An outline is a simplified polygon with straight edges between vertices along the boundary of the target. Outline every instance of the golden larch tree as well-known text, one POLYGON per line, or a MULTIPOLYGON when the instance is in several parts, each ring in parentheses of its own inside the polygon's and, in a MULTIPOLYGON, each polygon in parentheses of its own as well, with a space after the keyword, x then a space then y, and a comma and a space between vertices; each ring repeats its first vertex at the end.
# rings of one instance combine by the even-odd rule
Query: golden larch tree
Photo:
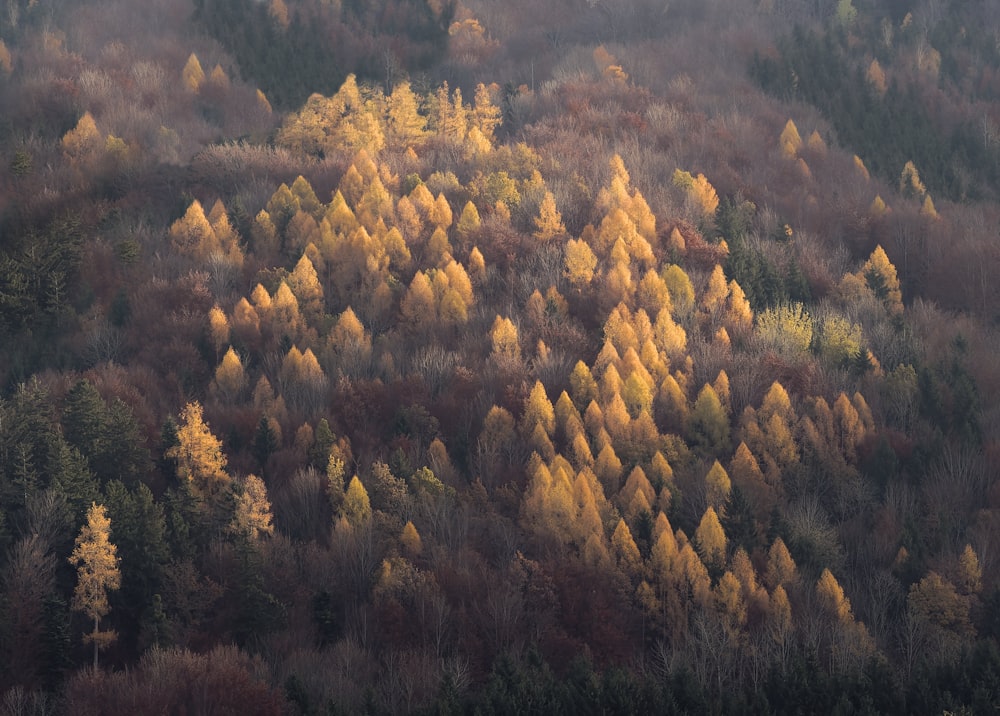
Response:
POLYGON ((254 542, 265 535, 271 536, 274 531, 272 511, 265 484, 262 479, 253 474, 249 474, 241 480, 233 515, 229 528, 232 533, 254 542))
POLYGON ((372 513, 369 496, 367 491, 356 474, 351 480, 347 487, 342 505, 342 515, 352 527, 359 527, 365 524, 371 519, 372 513))
POLYGON ((537 424, 541 425, 546 435, 553 436, 555 428, 555 418, 554 407, 548 397, 544 386, 540 381, 536 381, 525 401, 520 427, 522 434, 526 437, 530 436, 537 424))
POLYGON ((61 142, 64 155, 72 162, 79 162, 94 154, 102 146, 102 137, 96 126, 95 120, 88 110, 81 117, 75 127, 64 135, 61 142))
POLYGON ((401 546, 406 557, 412 560, 418 557, 422 551, 422 540, 420 535, 412 521, 408 521, 401 532, 400 539, 401 546))
POLYGON ((793 120, 789 118, 779 137, 779 147, 782 153, 785 157, 792 158, 796 157, 803 144, 801 137, 793 120))
POLYGON ((902 313, 903 309, 901 289, 896 270, 882 247, 878 245, 862 268, 861 275, 877 297, 881 299, 891 314, 898 315, 902 313))
POLYGON ((597 257, 584 239, 575 240, 570 238, 565 247, 564 264, 565 274, 570 283, 579 289, 589 285, 593 279, 597 261, 597 257))
POLYGON ((182 71, 182 82, 185 89, 190 92, 197 93, 205 79, 205 74, 200 62, 195 54, 191 53, 182 71))
POLYGON ((708 503, 717 510, 721 510, 729 496, 731 485, 730 477, 720 462, 716 460, 707 473, 705 479, 706 498, 708 503))
POLYGON ((562 217, 556 206, 554 196, 550 191, 546 191, 539 208, 539 214, 534 220, 535 231, 533 235, 538 241, 546 242, 565 233, 565 228, 562 221, 562 217))
POLYGON ((720 566, 725 562, 727 539, 717 513, 713 507, 709 506, 706 510, 695 532, 695 537, 698 553, 705 563, 720 566))
POLYGON ((76 538, 74 549, 69 559, 70 563, 77 568, 77 582, 72 601, 72 609, 82 613, 88 618, 93 620, 93 631, 84 639, 94 645, 94 670, 98 668, 98 653, 117 638, 115 631, 100 631, 100 621, 110 610, 107 594, 120 588, 121 578, 116 545, 110 542, 111 523, 104 506, 93 503, 87 514, 87 521, 76 538))
POLYGON ((166 456, 177 460, 178 478, 191 482, 196 494, 208 500, 218 496, 231 480, 225 470, 227 462, 226 457, 222 450, 222 443, 214 436, 203 418, 203 408, 199 402, 195 401, 186 405, 180 416, 181 420, 177 433, 178 444, 167 451, 166 456))

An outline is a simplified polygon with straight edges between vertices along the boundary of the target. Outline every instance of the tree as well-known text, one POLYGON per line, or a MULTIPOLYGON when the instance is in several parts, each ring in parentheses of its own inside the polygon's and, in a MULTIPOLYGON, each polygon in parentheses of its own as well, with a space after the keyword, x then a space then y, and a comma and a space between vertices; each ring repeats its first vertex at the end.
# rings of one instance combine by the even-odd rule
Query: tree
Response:
POLYGON ((598 386, 589 367, 582 360, 578 360, 569 378, 574 406, 579 410, 585 410, 588 405, 597 397, 597 392, 598 386))
POLYGON ((426 127, 426 118, 418 112, 418 99, 412 90, 409 81, 404 81, 395 85, 388 99, 388 138, 391 144, 401 147, 408 147, 419 143, 427 136, 426 127))
POLYGON ((556 206, 554 197, 551 192, 547 191, 540 205, 539 214, 534 220, 535 231, 533 235, 538 241, 546 242, 565 233, 565 228, 562 222, 562 217, 556 206))
POLYGON ((427 275, 422 271, 418 271, 414 276, 400 304, 400 312, 406 325, 417 331, 432 325, 437 321, 437 313, 433 289, 427 275))
POLYGON ((842 587, 828 568, 824 569, 816 585, 816 595, 822 610, 842 623, 848 623, 854 620, 850 601, 845 595, 842 587))
POLYGON ((728 450, 730 445, 730 433, 728 417, 716 391, 711 384, 706 383, 699 393, 687 419, 687 430, 691 441, 711 455, 718 455, 728 450))
POLYGON ((709 504, 714 507, 720 509, 725 505, 730 494, 731 486, 731 481, 729 476, 724 468, 718 460, 715 460, 705 477, 706 494, 706 498, 709 504))
POLYGON ((882 247, 878 245, 862 268, 861 275, 878 298, 881 299, 891 314, 898 315, 903 312, 902 296, 896 270, 882 247))
POLYGON ((407 521, 400 535, 400 542, 406 556, 411 559, 414 559, 420 555, 422 551, 422 540, 417 530, 412 521, 407 521))
POLYGON ((356 474, 351 480, 345 493, 342 508, 342 515, 352 527, 359 527, 367 523, 371 518, 372 510, 368 493, 356 474))
POLYGON ((190 92, 197 93, 205 79, 205 74, 199 60, 195 54, 191 53, 182 71, 182 81, 185 89, 190 92))
POLYGON ((478 211, 474 203, 468 201, 464 206, 456 226, 456 231, 458 235, 464 238, 468 237, 480 227, 481 221, 478 211))
POLYGON ((710 505, 704 513, 695 533, 695 540, 698 552, 704 562, 720 568, 725 560, 727 540, 726 536, 715 509, 710 505))
POLYGON ((0 72, 10 75, 13 69, 12 59, 10 51, 4 42, 0 39, 0 72))
POLYGON ((532 434, 537 424, 541 425, 546 435, 553 436, 555 429, 555 417, 554 408, 548 397, 544 386, 540 381, 536 381, 524 403, 524 411, 521 419, 520 428, 522 435, 526 438, 532 434))
POLYGON ((681 317, 688 315, 694 306, 695 294, 693 285, 689 277, 679 265, 671 264, 663 270, 662 275, 669 291, 674 312, 681 317))
POLYGON ((98 668, 98 651, 114 641, 117 635, 113 631, 103 632, 99 629, 100 621, 109 611, 108 592, 117 590, 121 583, 116 546, 110 542, 110 522, 104 506, 93 503, 87 514, 87 521, 77 537, 69 562, 77 568, 77 582, 71 607, 94 621, 93 631, 85 638, 94 645, 94 670, 98 668))
POLYGON ((72 162, 82 161, 93 154, 101 145, 101 135, 96 126, 94 118, 89 111, 83 114, 75 127, 64 135, 61 142, 63 151, 66 157, 72 162))
POLYGON ((170 555, 166 535, 166 521, 163 505, 156 501, 152 493, 145 484, 140 483, 130 490, 121 481, 109 482, 105 489, 107 513, 111 523, 110 538, 116 546, 122 574, 122 586, 112 601, 117 623, 121 625, 124 645, 128 649, 142 646, 142 630, 155 625, 157 596, 163 591, 165 572, 170 555))
POLYGON ((264 483, 257 475, 249 474, 239 484, 234 512, 229 528, 231 532, 242 538, 252 541, 259 539, 262 535, 272 535, 274 531, 271 506, 264 483))
POLYGON ((783 155, 788 158, 795 158, 802 146, 802 140, 797 128, 793 120, 789 118, 779 137, 779 147, 783 155))
POLYGON ((307 254, 303 253, 292 272, 287 279, 287 284, 296 298, 301 311, 312 321, 322 316, 323 308, 323 289, 314 266, 307 254))
POLYGON ((796 303, 781 305, 764 311, 757 316, 757 337, 766 346, 775 350, 794 354, 806 352, 811 344, 813 335, 813 325, 811 317, 802 304, 796 303))
POLYGON ((236 399, 246 386, 247 382, 245 371, 241 360, 237 353, 230 347, 217 368, 215 374, 215 386, 223 396, 230 400, 236 399))
POLYGON ((687 195, 700 210, 703 218, 714 216, 719 204, 719 199, 716 191, 703 174, 699 173, 696 177, 690 173, 677 168, 673 175, 673 184, 685 191, 687 195))
POLYGON ((578 240, 571 239, 566 243, 564 260, 565 274, 568 280, 577 288, 582 288, 588 285, 592 281, 597 263, 597 257, 583 238, 578 240))
MULTIPOLYGON (((490 332, 491 343, 492 347, 491 358, 500 366, 506 368, 513 368, 521 363, 521 351, 517 328, 513 322, 508 318, 497 315, 490 332)), ((532 424, 529 429, 533 428, 532 424)))
POLYGON ((641 556, 627 524, 620 518, 612 536, 612 547, 619 566, 625 574, 631 576, 640 574, 641 556))
POLYGON ((225 471, 227 460, 222 450, 222 443, 212 433, 203 419, 203 410, 201 404, 196 401, 187 404, 180 414, 181 420, 177 433, 178 444, 167 451, 166 456, 177 460, 177 476, 182 480, 189 481, 197 494, 204 499, 211 501, 218 497, 231 480, 225 471))
POLYGON ((207 217, 201 204, 198 200, 194 200, 188 208, 184 216, 173 223, 170 228, 170 235, 173 248, 180 254, 199 260, 206 260, 215 255, 222 254, 222 248, 218 238, 207 217))
POLYGON ((912 161, 907 161, 900 175, 899 188, 900 193, 910 198, 922 199, 926 193, 926 188, 921 180, 917 169, 912 161))

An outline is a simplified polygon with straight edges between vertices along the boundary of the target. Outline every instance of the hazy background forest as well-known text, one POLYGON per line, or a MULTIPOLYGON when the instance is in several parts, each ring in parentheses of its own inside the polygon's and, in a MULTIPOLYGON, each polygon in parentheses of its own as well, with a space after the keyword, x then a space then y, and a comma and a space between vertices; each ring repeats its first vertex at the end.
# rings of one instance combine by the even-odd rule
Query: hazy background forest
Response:
POLYGON ((673 0, 268 0, 7 0, 0 13, 0 709, 9 714, 192 713, 986 713, 1000 710, 1000 290, 1000 18, 986 0, 673 0))

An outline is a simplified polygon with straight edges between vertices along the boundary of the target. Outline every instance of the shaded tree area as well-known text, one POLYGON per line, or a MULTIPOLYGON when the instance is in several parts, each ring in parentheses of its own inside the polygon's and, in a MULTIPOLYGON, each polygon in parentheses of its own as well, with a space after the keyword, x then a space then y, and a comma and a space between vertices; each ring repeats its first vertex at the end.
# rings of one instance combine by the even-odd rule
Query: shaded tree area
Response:
MULTIPOLYGON (((291 713, 923 713, 997 710, 1000 487, 1000 427, 993 275, 996 205, 969 194, 963 204, 930 193, 940 179, 915 156, 880 179, 812 106, 764 94, 746 80, 747 65, 799 22, 834 43, 813 58, 809 38, 784 49, 830 64, 821 87, 861 81, 874 96, 889 97, 891 81, 926 92, 933 69, 944 84, 963 76, 930 3, 880 25, 881 5, 738 2, 517 2, 208 2, 160 0, 141 7, 118 3, 9 3, 0 32, 0 94, 15 98, 0 145, 0 697, 9 711, 291 713), (912 37, 910 25, 941 46, 941 63, 912 37), (161 38, 135 19, 151 12, 161 38)), ((963 89, 992 118, 988 81, 963 89)), ((938 107, 914 125, 942 134, 938 107)), ((989 53, 977 30, 969 30, 965 51, 989 53)))
POLYGON ((437 11, 426 2, 345 2, 334 6, 318 2, 256 2, 252 0, 200 0, 196 5, 196 20, 233 55, 243 74, 257 83, 276 107, 287 110, 298 107, 313 93, 332 94, 349 74, 353 73, 366 80, 389 83, 405 72, 416 72, 430 68, 446 51, 449 25, 454 11, 453 3, 443 3, 437 11))
MULTIPOLYGON (((873 80, 870 63, 848 45, 857 39, 852 31, 795 29, 792 34, 779 40, 776 56, 756 55, 750 68, 752 77, 765 91, 787 100, 806 102, 818 108, 833 126, 839 143, 854 150, 874 173, 893 183, 906 162, 915 162, 933 193, 958 201, 995 198, 1000 190, 1000 148, 984 137, 981 116, 977 116, 973 105, 959 104, 946 113, 940 103, 961 102, 956 84, 969 82, 957 69, 955 57, 965 51, 947 33, 950 28, 957 35, 966 33, 955 19, 942 21, 929 38, 917 40, 912 27, 900 31, 902 48, 925 42, 918 52, 935 54, 937 58, 933 70, 920 64, 913 74, 905 69, 904 49, 876 50, 890 73, 888 82, 879 68, 879 80, 873 80), (944 78, 938 76, 938 65, 943 65, 944 78)), ((993 50, 977 56, 996 72, 1000 59, 993 50)), ((873 34, 878 31, 871 19, 868 26, 859 32, 873 34)), ((973 36, 980 33, 970 26, 973 36)))

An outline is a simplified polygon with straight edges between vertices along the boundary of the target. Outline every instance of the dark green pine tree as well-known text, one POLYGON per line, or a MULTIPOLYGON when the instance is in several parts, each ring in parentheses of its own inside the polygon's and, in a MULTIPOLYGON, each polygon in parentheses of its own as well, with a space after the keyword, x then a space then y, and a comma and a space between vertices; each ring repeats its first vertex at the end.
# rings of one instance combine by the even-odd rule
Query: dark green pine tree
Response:
POLYGON ((111 541, 117 545, 122 575, 122 587, 112 595, 112 611, 123 626, 122 632, 130 649, 137 649, 136 639, 140 631, 140 627, 152 614, 155 597, 162 589, 164 571, 170 557, 167 539, 167 526, 163 507, 157 503, 148 487, 141 483, 131 490, 120 481, 115 480, 108 483, 105 489, 105 502, 111 522, 111 541))
POLYGON ((733 484, 726 502, 721 519, 722 526, 732 547, 743 547, 748 554, 752 554, 754 550, 759 544, 759 537, 757 527, 755 522, 753 506, 739 487, 733 484))
POLYGON ((326 418, 321 418, 314 432, 314 442, 309 451, 309 460, 311 465, 316 469, 322 472, 326 470, 330 455, 330 452, 336 441, 336 437, 332 431, 326 418))
POLYGON ((277 450, 278 446, 277 438, 274 431, 271 426, 267 415, 263 414, 258 423, 255 433, 252 445, 252 452, 263 474, 269 457, 277 450))
POLYGON ((48 392, 37 380, 33 379, 28 383, 20 385, 8 402, 0 399, 0 501, 11 515, 23 508, 31 494, 40 487, 49 452, 49 440, 52 429, 48 399, 48 392))
POLYGON ((179 444, 178 429, 176 421, 172 415, 168 415, 161 428, 159 450, 156 465, 163 477, 170 485, 176 480, 177 472, 177 460, 166 456, 168 452, 179 444))
POLYGON ((143 481, 148 480, 152 467, 152 463, 146 440, 130 406, 121 400, 116 398, 110 405, 107 412, 105 447, 99 458, 99 462, 95 467, 95 471, 102 480, 117 479, 132 487, 143 481))
POLYGON ((177 559, 193 559, 197 550, 197 545, 204 544, 201 538, 205 533, 204 517, 197 498, 193 493, 189 481, 177 482, 177 483, 166 491, 164 499, 166 526, 166 535, 171 554, 177 559))
POLYGON ((59 595, 50 595, 43 603, 43 629, 41 637, 42 651, 42 662, 41 675, 43 688, 47 691, 54 692, 58 690, 66 674, 72 666, 71 619, 68 605, 59 595))
POLYGON ((108 423, 107 407, 94 385, 85 380, 80 380, 67 392, 62 418, 63 431, 66 439, 70 445, 76 448, 96 467, 97 458, 106 450, 105 442, 108 438, 107 421, 108 423))
POLYGON ((64 498, 71 512, 75 528, 79 529, 85 520, 87 511, 97 498, 99 490, 97 480, 86 459, 77 448, 72 446, 57 431, 51 431, 49 438, 49 453, 45 471, 50 478, 52 487, 64 498))

